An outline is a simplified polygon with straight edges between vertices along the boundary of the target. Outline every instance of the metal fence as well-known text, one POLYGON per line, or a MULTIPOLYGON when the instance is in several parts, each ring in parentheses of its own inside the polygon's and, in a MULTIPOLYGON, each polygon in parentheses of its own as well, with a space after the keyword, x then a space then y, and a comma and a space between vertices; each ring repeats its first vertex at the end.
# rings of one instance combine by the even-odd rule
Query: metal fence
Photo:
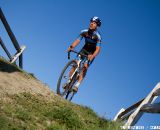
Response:
POLYGON ((8 50, 5 45, 5 44, 0 36, 0 44, 3 49, 8 57, 10 62, 13 63, 19 58, 19 67, 22 68, 23 68, 23 54, 22 54, 26 47, 24 45, 20 47, 20 46, 17 40, 10 27, 7 21, 1 8, 0 9, 0 19, 6 30, 8 35, 9 35, 10 38, 13 44, 13 45, 16 50, 16 52, 14 56, 11 56, 10 52, 8 50))

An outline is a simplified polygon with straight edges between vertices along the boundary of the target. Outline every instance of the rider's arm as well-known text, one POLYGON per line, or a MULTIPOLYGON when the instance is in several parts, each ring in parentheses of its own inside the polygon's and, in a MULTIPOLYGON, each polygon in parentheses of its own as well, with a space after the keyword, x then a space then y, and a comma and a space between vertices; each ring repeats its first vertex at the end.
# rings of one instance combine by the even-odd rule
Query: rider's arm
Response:
POLYGON ((78 40, 77 38, 72 44, 70 47, 73 48, 75 48, 80 42, 79 38, 78 40))
POLYGON ((101 38, 99 38, 99 40, 97 42, 96 49, 92 56, 94 58, 99 54, 101 46, 101 38))
POLYGON ((92 56, 94 58, 99 54, 101 46, 101 41, 102 43, 101 38, 101 37, 98 33, 97 37, 98 35, 97 46, 96 44, 96 49, 92 56))
POLYGON ((78 37, 72 44, 70 47, 72 49, 74 49, 80 42, 83 38, 83 32, 85 31, 82 30, 78 37))
POLYGON ((80 42, 79 38, 78 40, 77 38, 68 49, 67 51, 69 52, 75 48, 80 42))
POLYGON ((96 46, 96 49, 92 56, 93 56, 94 59, 99 53, 100 51, 100 46, 96 46))

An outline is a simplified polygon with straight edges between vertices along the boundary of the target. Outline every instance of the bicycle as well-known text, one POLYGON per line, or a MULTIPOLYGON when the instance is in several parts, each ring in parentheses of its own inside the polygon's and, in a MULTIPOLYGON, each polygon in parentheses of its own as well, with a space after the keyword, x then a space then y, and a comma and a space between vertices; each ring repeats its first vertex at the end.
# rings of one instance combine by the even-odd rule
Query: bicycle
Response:
MULTIPOLYGON (((76 56, 80 57, 78 59, 78 61, 74 59, 69 61, 63 69, 60 76, 58 80, 57 87, 57 94, 61 96, 70 101, 71 101, 73 97, 75 94, 74 90, 73 92, 73 87, 76 82, 78 81, 79 77, 80 74, 83 68, 83 66, 85 62, 88 58, 88 56, 77 52, 73 50, 70 51, 79 55, 76 56), (74 71, 70 77, 70 72, 72 68, 74 71), (85 58, 82 58, 83 57, 85 58)), ((70 52, 68 52, 68 59, 70 59, 70 52)))

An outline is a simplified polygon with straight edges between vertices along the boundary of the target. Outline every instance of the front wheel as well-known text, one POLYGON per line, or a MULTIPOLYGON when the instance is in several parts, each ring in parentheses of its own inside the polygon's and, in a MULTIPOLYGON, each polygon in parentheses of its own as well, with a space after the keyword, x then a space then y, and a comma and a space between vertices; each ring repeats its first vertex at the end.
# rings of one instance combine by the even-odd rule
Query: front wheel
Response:
POLYGON ((75 94, 74 90, 73 92, 73 88, 74 84, 78 81, 78 78, 77 73, 75 73, 70 83, 69 84, 69 88, 65 98, 70 101, 71 101, 73 97, 75 94))
POLYGON ((73 69, 77 67, 77 64, 75 60, 72 60, 68 62, 62 71, 60 76, 58 80, 57 87, 57 95, 58 93, 61 97, 62 96, 66 95, 69 90, 70 83, 68 83, 68 82, 70 78, 70 73, 71 69, 73 69))

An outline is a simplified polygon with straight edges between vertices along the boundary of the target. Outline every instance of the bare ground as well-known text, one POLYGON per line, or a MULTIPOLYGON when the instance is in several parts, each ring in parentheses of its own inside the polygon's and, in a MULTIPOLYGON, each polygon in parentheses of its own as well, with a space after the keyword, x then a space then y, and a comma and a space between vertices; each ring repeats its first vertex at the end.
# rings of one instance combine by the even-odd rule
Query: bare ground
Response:
POLYGON ((23 93, 24 92, 28 92, 34 94, 40 94, 46 96, 44 97, 49 97, 51 95, 53 96, 54 94, 49 88, 48 86, 30 75, 23 71, 17 68, 13 65, 8 63, 5 61, 1 59, 0 60, 0 97, 2 97, 6 95, 15 94, 23 93))

